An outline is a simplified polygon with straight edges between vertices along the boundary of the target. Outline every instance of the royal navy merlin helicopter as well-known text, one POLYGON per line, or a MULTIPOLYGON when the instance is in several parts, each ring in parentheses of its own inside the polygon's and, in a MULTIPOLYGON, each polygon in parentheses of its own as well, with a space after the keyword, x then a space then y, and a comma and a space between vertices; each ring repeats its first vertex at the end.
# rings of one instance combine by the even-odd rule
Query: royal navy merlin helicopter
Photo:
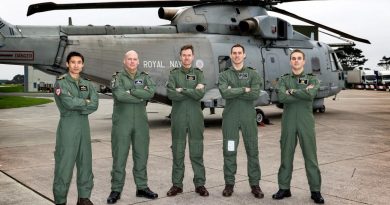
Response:
POLYGON ((103 85, 109 86, 113 73, 122 69, 122 60, 124 53, 131 49, 139 52, 140 62, 139 69, 148 72, 157 84, 156 94, 152 100, 166 104, 171 104, 167 96, 165 87, 171 68, 180 66, 179 53, 181 46, 191 43, 195 49, 195 65, 204 71, 206 83, 206 93, 202 101, 203 108, 210 108, 211 114, 218 108, 224 107, 225 103, 217 89, 218 74, 231 64, 229 57, 231 47, 238 43, 243 45, 246 50, 246 65, 255 68, 264 80, 265 87, 254 104, 257 111, 257 120, 260 124, 264 118, 264 113, 258 106, 274 104, 281 108, 275 88, 278 78, 282 75, 290 72, 289 61, 289 55, 292 49, 302 49, 306 54, 305 72, 317 74, 321 85, 313 105, 314 111, 325 112, 324 98, 336 95, 344 87, 344 79, 341 66, 333 49, 325 43, 316 41, 296 31, 290 23, 282 19, 268 15, 267 11, 277 12, 300 20, 352 40, 367 43, 371 42, 312 21, 278 8, 274 6, 280 3, 296 2, 300 0, 218 0, 142 1, 86 3, 58 4, 50 2, 30 5, 27 15, 54 10, 79 9, 132 8, 159 7, 158 17, 171 21, 170 25, 152 26, 77 26, 73 25, 63 26, 17 26, 0 19, 0 63, 8 64, 31 65, 45 72, 59 75, 66 72, 65 62, 67 54, 72 51, 81 52, 87 60, 83 72, 84 76, 103 85))

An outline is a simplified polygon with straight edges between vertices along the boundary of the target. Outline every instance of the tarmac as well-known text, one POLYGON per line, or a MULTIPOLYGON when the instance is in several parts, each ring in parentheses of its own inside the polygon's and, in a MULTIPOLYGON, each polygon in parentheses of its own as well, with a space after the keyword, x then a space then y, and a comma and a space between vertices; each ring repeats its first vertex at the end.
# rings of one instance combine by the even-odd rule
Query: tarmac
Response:
MULTIPOLYGON (((276 204, 281 205, 314 204, 311 199, 300 148, 297 145, 291 187, 292 197, 277 201, 272 199, 272 194, 278 190, 277 175, 280 162, 280 149, 279 145, 282 110, 272 106, 261 107, 272 123, 259 127, 259 146, 262 177, 260 185, 265 194, 263 199, 254 198, 250 192, 247 175, 245 150, 241 138, 238 150, 236 183, 233 195, 227 198, 221 195, 224 187, 223 170, 221 117, 222 109, 217 109, 215 115, 210 115, 208 110, 204 110, 206 128, 204 134, 204 159, 207 180, 206 185, 210 193, 210 197, 202 197, 195 193, 192 179, 193 175, 187 149, 185 165, 184 192, 176 197, 167 197, 166 193, 171 186, 171 170, 172 164, 170 122, 168 117, 171 107, 150 102, 147 108, 150 127, 150 152, 148 164, 149 187, 159 194, 159 198, 154 200, 136 197, 132 171, 132 155, 128 157, 126 184, 117 205, 134 204, 153 205, 190 204, 276 204)), ((322 193, 326 204, 389 204, 390 174, 390 93, 382 91, 350 90, 343 90, 334 101, 330 98, 325 99, 326 113, 315 113, 317 138, 318 159, 322 176, 322 193)), ((53 181, 55 136, 59 115, 55 103, 30 107, 0 110, 0 205, 40 205, 53 204, 52 185, 53 181)), ((110 191, 110 174, 112 163, 110 135, 111 129, 112 99, 101 99, 98 111, 90 115, 93 155, 94 187, 91 198, 94 204, 106 204, 106 199, 110 191)), ((76 204, 77 196, 75 171, 68 195, 68 204, 76 204)))

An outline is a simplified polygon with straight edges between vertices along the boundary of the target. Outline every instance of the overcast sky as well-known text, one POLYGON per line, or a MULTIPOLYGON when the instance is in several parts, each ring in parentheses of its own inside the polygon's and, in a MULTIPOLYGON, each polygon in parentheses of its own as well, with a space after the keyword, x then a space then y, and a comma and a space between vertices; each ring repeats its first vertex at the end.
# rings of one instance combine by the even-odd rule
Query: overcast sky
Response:
MULTIPOLYGON (((364 55, 368 60, 364 67, 376 68, 376 65, 383 56, 390 57, 390 20, 390 0, 375 0, 371 1, 365 0, 319 0, 313 1, 286 3, 276 6, 280 8, 317 22, 342 31, 369 40, 371 44, 356 43, 356 47, 362 50, 364 55)), ((72 17, 73 25, 86 25, 90 24, 97 25, 153 25, 168 24, 169 22, 158 18, 157 11, 158 8, 144 9, 123 9, 79 10, 53 11, 35 14, 29 17, 26 16, 27 9, 30 4, 51 1, 49 0, 12 0, 3 2, 0 8, 0 17, 9 23, 16 25, 66 25, 68 22, 68 17, 72 17)), ((20 66, 4 65, 0 64, 0 79, 10 79, 17 74, 23 74, 23 68, 20 66)), ((305 23, 283 16, 277 15, 293 24, 307 25, 305 23)), ((326 43, 338 41, 320 34, 320 40, 326 43)), ((55 3, 66 2, 94 2, 92 1, 76 1, 72 0, 64 1, 56 0, 55 3)), ((276 16, 275 12, 270 14, 276 16)))

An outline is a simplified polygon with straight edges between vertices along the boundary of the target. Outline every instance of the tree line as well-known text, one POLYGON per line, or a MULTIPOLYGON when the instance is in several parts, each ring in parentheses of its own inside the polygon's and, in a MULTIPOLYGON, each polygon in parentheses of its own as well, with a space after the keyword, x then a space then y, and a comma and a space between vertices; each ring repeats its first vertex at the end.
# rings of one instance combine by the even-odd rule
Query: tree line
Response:
MULTIPOLYGON (((336 52, 341 64, 342 64, 344 70, 352 70, 357 67, 362 67, 364 64, 368 59, 362 54, 362 50, 358 49, 353 46, 345 46, 337 49, 334 51, 336 52)), ((390 57, 383 56, 381 60, 377 63, 378 67, 381 67, 387 70, 390 69, 390 57)))

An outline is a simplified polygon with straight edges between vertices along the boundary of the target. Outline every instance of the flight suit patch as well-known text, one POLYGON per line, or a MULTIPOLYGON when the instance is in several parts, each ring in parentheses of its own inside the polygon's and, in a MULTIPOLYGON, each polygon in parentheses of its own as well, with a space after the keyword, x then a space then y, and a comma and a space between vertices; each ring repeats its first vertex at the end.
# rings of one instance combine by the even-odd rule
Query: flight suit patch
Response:
POLYGON ((134 81, 134 85, 143 85, 144 83, 143 84, 143 79, 137 79, 135 80, 134 81))
POLYGON ((298 84, 303 84, 307 85, 308 84, 308 80, 303 78, 298 78, 298 84))
POLYGON ((88 87, 84 85, 80 85, 79 88, 80 91, 88 91, 88 87))
POLYGON ((111 87, 112 89, 115 88, 116 84, 116 78, 113 78, 111 81, 111 87))
POLYGON ((59 96, 61 95, 61 89, 60 88, 56 88, 55 93, 58 97, 59 96))
POLYGON ((186 80, 196 81, 194 80, 196 80, 196 75, 194 75, 186 74, 186 80))
POLYGON ((244 79, 248 79, 249 76, 248 73, 240 73, 239 72, 238 77, 240 80, 244 79))

